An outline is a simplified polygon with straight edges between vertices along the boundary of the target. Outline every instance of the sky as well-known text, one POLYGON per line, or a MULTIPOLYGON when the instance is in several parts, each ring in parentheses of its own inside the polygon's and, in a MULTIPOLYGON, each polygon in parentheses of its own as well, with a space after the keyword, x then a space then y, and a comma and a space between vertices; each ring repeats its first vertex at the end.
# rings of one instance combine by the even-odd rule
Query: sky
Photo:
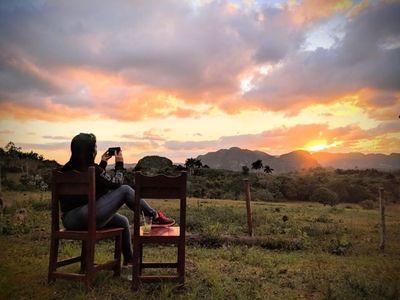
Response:
POLYGON ((220 0, 180 0, 48 1, 44 0, 30 1, 0 0, 0 148, 12 141, 24 151, 34 151, 64 164, 70 156, 69 144, 72 138, 81 132, 96 134, 100 156, 109 146, 122 146, 125 162, 132 163, 147 155, 161 155, 177 162, 209 152, 232 147, 263 151, 275 156, 299 149, 310 151, 380 153, 400 153, 400 1, 368 0, 220 0))

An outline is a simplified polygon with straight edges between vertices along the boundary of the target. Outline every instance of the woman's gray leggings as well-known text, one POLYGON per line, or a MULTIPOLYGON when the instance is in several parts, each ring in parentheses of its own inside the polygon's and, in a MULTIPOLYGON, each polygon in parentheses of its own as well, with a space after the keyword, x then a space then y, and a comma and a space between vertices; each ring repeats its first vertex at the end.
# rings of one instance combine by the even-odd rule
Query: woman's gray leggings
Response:
MULTIPOLYGON (((134 189, 127 185, 121 185, 120 187, 100 197, 96 202, 96 225, 97 229, 104 228, 111 228, 120 227, 124 228, 122 235, 122 250, 124 258, 124 262, 131 260, 133 256, 131 236, 129 228, 129 222, 127 217, 117 213, 118 209, 125 203, 132 211, 134 208, 135 193, 134 189)), ((63 225, 70 230, 87 230, 88 206, 87 204, 66 212, 63 218, 63 225)), ((156 212, 144 199, 140 199, 140 207, 144 214, 150 216, 155 216, 156 212)))

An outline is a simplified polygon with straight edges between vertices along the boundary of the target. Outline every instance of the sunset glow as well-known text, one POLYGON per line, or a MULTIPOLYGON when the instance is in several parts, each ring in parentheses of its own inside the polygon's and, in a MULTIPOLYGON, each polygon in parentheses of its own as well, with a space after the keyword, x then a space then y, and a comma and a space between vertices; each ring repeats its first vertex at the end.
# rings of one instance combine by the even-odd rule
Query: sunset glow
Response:
POLYGON ((0 3, 0 148, 12 141, 27 151, 33 150, 64 164, 68 158, 71 138, 81 132, 92 132, 97 136, 99 153, 111 146, 121 146, 126 161, 132 163, 146 155, 161 155, 181 163, 187 158, 224 148, 237 147, 278 155, 299 149, 310 151, 381 153, 400 152, 400 3, 396 1, 375 0, 367 1, 286 0, 160 1, 74 1, 5 1, 0 3))
POLYGON ((336 147, 341 144, 341 142, 337 142, 330 144, 326 144, 326 142, 324 141, 313 141, 303 148, 303 149, 310 152, 317 152, 330 149, 331 148, 336 147))
POLYGON ((327 145, 321 144, 320 145, 316 145, 308 147, 305 148, 305 150, 312 152, 316 152, 330 148, 327 145))

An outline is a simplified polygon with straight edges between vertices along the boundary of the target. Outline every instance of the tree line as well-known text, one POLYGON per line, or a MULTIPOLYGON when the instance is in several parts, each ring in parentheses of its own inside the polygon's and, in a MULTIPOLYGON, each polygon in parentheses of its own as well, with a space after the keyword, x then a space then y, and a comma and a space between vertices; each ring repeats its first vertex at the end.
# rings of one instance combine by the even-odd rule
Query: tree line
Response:
MULTIPOLYGON (((249 179, 251 186, 252 200, 263 201, 314 201, 332 205, 340 202, 353 203, 367 202, 373 205, 376 201, 379 187, 384 187, 386 200, 394 202, 400 201, 400 170, 391 172, 381 171, 374 169, 353 169, 347 170, 337 169, 318 168, 274 175, 272 167, 263 164, 261 160, 257 160, 251 164, 252 173, 248 166, 242 166, 242 172, 213 169, 196 158, 188 158, 183 165, 173 165, 172 161, 158 156, 153 156, 143 160, 138 170, 143 171, 150 170, 149 174, 159 173, 169 175, 173 175, 182 170, 187 170, 189 174, 188 179, 188 197, 219 199, 244 199, 244 179, 249 179)), ((43 156, 32 151, 24 152, 11 141, 4 148, 0 148, 0 159, 2 186, 4 188, 21 190, 41 188, 46 185, 51 187, 51 171, 61 166, 56 162, 45 160, 43 156), (19 181, 11 180, 8 176, 13 173, 19 173, 19 181)), ((128 183, 133 181, 133 171, 129 169, 126 173, 126 179, 128 183)))
POLYGON ((4 148, 0 148, 0 179, 2 188, 13 190, 33 190, 38 189, 43 190, 47 190, 51 182, 51 173, 53 169, 60 167, 60 166, 55 160, 46 160, 44 156, 33 151, 24 152, 21 147, 17 147, 11 140, 4 148))
POLYGON ((252 199, 259 201, 305 201, 320 202, 325 204, 334 205, 340 202, 351 203, 360 203, 366 201, 376 204, 379 188, 383 187, 385 191, 385 198, 392 202, 398 202, 400 198, 400 171, 392 172, 379 171, 374 169, 358 170, 327 169, 319 167, 312 169, 280 174, 267 174, 237 172, 233 171, 209 169, 198 169, 188 180, 188 193, 190 197, 228 199, 244 199, 244 178, 250 179, 252 199))

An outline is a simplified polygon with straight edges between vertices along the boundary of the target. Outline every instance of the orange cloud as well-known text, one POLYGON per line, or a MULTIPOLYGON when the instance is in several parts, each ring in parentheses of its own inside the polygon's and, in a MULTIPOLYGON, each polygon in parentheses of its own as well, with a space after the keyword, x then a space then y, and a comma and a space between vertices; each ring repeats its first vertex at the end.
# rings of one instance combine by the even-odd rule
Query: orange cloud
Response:
POLYGON ((0 103, 0 118, 5 119, 13 118, 21 120, 30 120, 35 119, 39 120, 54 121, 71 122, 77 119, 87 118, 90 112, 84 111, 80 108, 73 108, 63 105, 58 104, 54 104, 49 101, 45 101, 45 105, 38 105, 38 107, 34 107, 35 103, 32 103, 32 106, 20 105, 13 103, 8 102, 0 103))
POLYGON ((329 151, 341 152, 358 151, 363 151, 362 146, 368 143, 375 143, 373 147, 365 148, 372 152, 380 152, 387 153, 400 151, 400 143, 395 143, 400 141, 398 135, 400 132, 400 122, 386 122, 374 128, 368 129, 363 129, 355 124, 341 127, 331 128, 326 124, 309 124, 305 125, 301 124, 290 127, 284 126, 268 130, 258 134, 251 134, 231 136, 223 136, 216 140, 194 141, 166 141, 165 146, 168 150, 177 151, 183 151, 190 150, 194 152, 214 151, 221 148, 239 147, 257 150, 261 150, 273 154, 282 154, 297 149, 302 149, 306 148, 315 141, 321 141, 330 146, 329 151))
POLYGON ((107 114, 111 114, 111 116, 118 119, 135 121, 149 118, 170 117, 177 117, 181 118, 196 117, 206 113, 207 107, 205 108, 201 105, 187 105, 184 100, 183 100, 162 92, 152 91, 148 90, 141 93, 134 94, 121 101, 113 107, 106 108, 112 113, 104 113, 107 114))
POLYGON ((388 120, 393 120, 398 118, 400 111, 400 92, 392 91, 380 91, 369 89, 363 89, 360 93, 357 99, 357 105, 367 112, 370 117, 374 119, 383 121, 388 120))
POLYGON ((310 23, 322 18, 327 17, 335 13, 342 11, 346 11, 354 6, 351 0, 304 0, 300 5, 296 4, 289 4, 289 8, 292 14, 292 17, 295 23, 300 24, 310 23))
MULTIPOLYGON (((135 19, 138 10, 130 10, 130 4, 126 3, 126 7, 97 5, 104 10, 104 18, 100 18, 92 9, 93 1, 65 7, 56 3, 51 10, 45 5, 41 18, 24 10, 24 5, 15 8, 14 14, 20 13, 26 17, 18 19, 11 13, 3 13, 9 18, 0 31, 0 65, 5 66, 0 83, 0 114, 1 118, 36 119, 55 121, 67 121, 91 118, 123 121, 140 121, 150 119, 161 121, 169 117, 190 119, 222 111, 230 115, 251 110, 275 111, 281 115, 292 116, 313 105, 323 105, 351 100, 376 120, 384 121, 392 119, 400 112, 398 48, 395 43, 384 46, 381 42, 398 36, 398 5, 367 5, 365 0, 354 6, 350 1, 306 0, 297 5, 271 8, 261 5, 255 8, 250 5, 228 5, 224 2, 207 3, 197 8, 195 17, 191 14, 193 7, 186 2, 165 3, 155 6, 148 2, 141 3, 147 13, 135 19), (302 45, 308 32, 314 30, 339 12, 349 18, 340 18, 344 36, 333 47, 303 51, 302 45), (243 80, 250 80, 245 92, 240 88, 243 80), (267 72, 260 71, 267 66, 279 66, 267 72), (57 27, 48 27, 57 19, 57 27)), ((325 141, 329 146, 343 141, 342 147, 351 148, 378 138, 355 125, 333 129, 327 124, 276 128, 259 134, 222 137, 218 140, 177 142, 165 144, 183 153, 192 149, 216 149, 223 147, 244 145, 248 148, 279 152, 305 147, 314 141, 325 141)), ((387 146, 392 138, 381 134, 380 138, 387 146)))
POLYGON ((69 88, 75 93, 79 93, 79 87, 83 89, 87 87, 87 92, 94 98, 102 98, 110 94, 110 90, 114 88, 122 87, 122 88, 127 86, 127 84, 123 78, 114 72, 107 72, 104 70, 97 70, 93 68, 67 68, 60 70, 60 74, 64 79, 65 82, 68 82, 69 88))

